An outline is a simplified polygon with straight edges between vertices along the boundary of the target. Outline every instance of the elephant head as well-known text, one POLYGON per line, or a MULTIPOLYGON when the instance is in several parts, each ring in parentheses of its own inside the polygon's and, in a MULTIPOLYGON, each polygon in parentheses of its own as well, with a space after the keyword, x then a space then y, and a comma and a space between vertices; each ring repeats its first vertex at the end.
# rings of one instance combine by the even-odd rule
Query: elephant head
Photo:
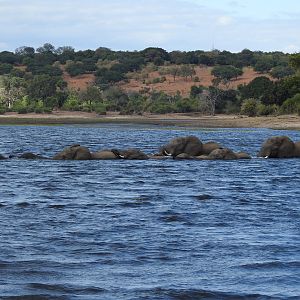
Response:
POLYGON ((133 149, 121 150, 112 149, 111 152, 113 152, 117 157, 122 159, 137 160, 144 160, 149 158, 146 154, 137 149, 133 149))
POLYGON ((258 154, 259 157, 272 158, 288 158, 295 157, 295 145, 293 141, 289 138, 286 136, 276 136, 268 139, 264 142, 259 153, 258 154))
POLYGON ((203 146, 202 142, 196 137, 194 136, 188 136, 186 137, 182 137, 176 138, 172 140, 168 144, 161 147, 160 149, 160 153, 167 156, 171 156, 175 157, 181 153, 185 153, 191 156, 196 156, 200 154, 201 154, 203 146))
POLYGON ((92 159, 91 153, 90 152, 88 148, 81 146, 78 144, 77 144, 66 148, 62 151, 57 154, 52 158, 55 160, 88 160, 92 159))

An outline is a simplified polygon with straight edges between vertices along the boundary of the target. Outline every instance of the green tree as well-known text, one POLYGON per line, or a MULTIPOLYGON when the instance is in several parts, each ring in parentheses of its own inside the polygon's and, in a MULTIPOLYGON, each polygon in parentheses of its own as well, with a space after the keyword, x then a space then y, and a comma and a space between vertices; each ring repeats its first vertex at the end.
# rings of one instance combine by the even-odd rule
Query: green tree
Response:
POLYGON ((254 66, 254 70, 257 72, 262 73, 266 73, 270 71, 274 66, 274 64, 272 58, 273 57, 268 56, 264 56, 259 58, 254 66))
POLYGON ((0 62, 0 75, 9 74, 13 68, 14 67, 10 64, 4 63, 1 64, 0 62))
POLYGON ((179 74, 184 77, 187 82, 187 78, 190 76, 192 80, 193 77, 196 73, 194 67, 190 65, 184 65, 180 66, 179 74))
POLYGON ((234 67, 234 66, 229 65, 227 66, 217 66, 212 69, 211 73, 216 79, 216 83, 220 82, 221 83, 225 85, 229 85, 230 81, 235 78, 235 79, 243 74, 243 70, 239 68, 234 67))
POLYGON ((248 115, 246 116, 253 117, 257 115, 259 102, 256 100, 252 98, 248 99, 245 99, 242 104, 241 109, 241 114, 248 115))
POLYGON ((241 94, 241 98, 244 99, 252 98, 260 100, 265 104, 271 104, 274 99, 274 92, 275 84, 268 78, 264 76, 260 76, 262 77, 257 77, 251 81, 248 85, 240 86, 239 89, 241 94))
POLYGON ((65 67, 65 69, 69 74, 70 76, 74 77, 85 73, 84 64, 82 62, 78 62, 68 61, 65 67))
POLYGON ((87 103, 89 110, 92 111, 93 109, 93 103, 94 105, 94 106, 99 103, 103 103, 102 93, 99 88, 100 87, 94 86, 89 86, 87 89, 79 94, 79 97, 81 101, 87 103))
POLYGON ((300 53, 296 53, 298 54, 294 54, 290 55, 289 60, 290 67, 291 65, 295 70, 299 71, 300 69, 300 53))
POLYGON ((273 78, 278 79, 279 79, 295 74, 295 73, 292 68, 291 68, 287 66, 282 66, 281 65, 274 67, 270 72, 270 74, 273 78))
POLYGON ((53 96, 56 94, 57 88, 58 78, 47 75, 37 75, 27 82, 26 92, 30 99, 37 100, 45 100, 49 97, 53 96))

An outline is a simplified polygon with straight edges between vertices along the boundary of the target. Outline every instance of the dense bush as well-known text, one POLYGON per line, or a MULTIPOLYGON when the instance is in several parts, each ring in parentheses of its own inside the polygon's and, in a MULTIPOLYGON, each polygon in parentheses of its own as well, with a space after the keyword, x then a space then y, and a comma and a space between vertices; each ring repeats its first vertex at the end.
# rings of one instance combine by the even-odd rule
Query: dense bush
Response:
POLYGON ((300 94, 296 94, 295 96, 286 100, 282 105, 280 109, 281 113, 289 114, 298 113, 299 113, 300 109, 300 94))
POLYGON ((251 98, 243 101, 241 108, 241 114, 248 115, 246 116, 252 117, 256 116, 258 111, 258 101, 252 98, 251 98))

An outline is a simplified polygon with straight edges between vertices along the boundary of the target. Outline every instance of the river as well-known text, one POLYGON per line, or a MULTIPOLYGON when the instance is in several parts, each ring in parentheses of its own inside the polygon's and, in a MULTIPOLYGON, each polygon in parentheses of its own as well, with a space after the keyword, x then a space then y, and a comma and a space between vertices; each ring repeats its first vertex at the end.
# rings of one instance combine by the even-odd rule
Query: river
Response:
MULTIPOLYGON (((21 299, 32 300, 55 299, 112 299, 133 300, 158 299, 300 299, 300 159, 286 159, 280 160, 255 158, 251 160, 228 161, 158 160, 138 161, 58 161, 44 160, 36 161, 12 159, 0 162, 0 299, 21 299)), ((266 129, 197 129, 189 128, 127 125, 72 125, 66 126, 0 126, 0 154, 15 155, 30 151, 51 157, 66 146, 77 143, 88 147, 92 150, 135 147, 152 154, 172 138, 194 134, 204 142, 214 140, 236 151, 246 151, 255 157, 263 141, 270 136, 286 134, 294 140, 300 140, 300 133, 296 131, 278 131, 266 129)))

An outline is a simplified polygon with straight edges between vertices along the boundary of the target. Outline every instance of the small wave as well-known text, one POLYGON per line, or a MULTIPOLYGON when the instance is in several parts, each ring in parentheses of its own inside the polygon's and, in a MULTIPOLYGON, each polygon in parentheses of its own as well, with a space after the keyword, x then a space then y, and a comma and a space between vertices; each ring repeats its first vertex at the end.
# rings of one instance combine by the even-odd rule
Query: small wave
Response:
POLYGON ((264 295, 258 294, 252 294, 232 293, 204 290, 183 290, 165 289, 161 289, 159 288, 155 290, 155 294, 156 294, 164 299, 177 300, 217 300, 215 299, 222 300, 263 300, 288 299, 286 298, 282 298, 264 295))
POLYGON ((165 212, 159 219, 164 222, 185 222, 187 221, 185 217, 177 213, 171 212, 165 212))
POLYGON ((199 195, 194 195, 193 197, 197 200, 203 201, 204 200, 210 200, 214 198, 212 195, 206 194, 203 194, 199 195))
POLYGON ((260 269, 277 268, 282 268, 286 267, 291 268, 300 268, 300 261, 283 262, 277 261, 272 261, 268 262, 260 262, 249 264, 245 264, 240 266, 241 268, 252 269, 260 269))
POLYGON ((106 290, 105 289, 97 287, 92 286, 82 287, 72 286, 68 285, 52 284, 32 283, 30 283, 29 286, 31 289, 35 289, 49 291, 50 291, 73 294, 73 293, 89 295, 87 294, 97 294, 102 293, 106 290))
POLYGON ((25 201, 23 202, 16 203, 16 206, 23 208, 25 208, 31 205, 30 204, 30 203, 25 201))
POLYGON ((66 205, 62 204, 50 204, 52 205, 48 205, 48 208, 58 209, 62 209, 66 207, 66 205))
POLYGON ((68 298, 64 296, 60 296, 42 295, 33 295, 28 294, 28 295, 10 296, 5 296, 0 299, 7 300, 67 300, 68 298))

